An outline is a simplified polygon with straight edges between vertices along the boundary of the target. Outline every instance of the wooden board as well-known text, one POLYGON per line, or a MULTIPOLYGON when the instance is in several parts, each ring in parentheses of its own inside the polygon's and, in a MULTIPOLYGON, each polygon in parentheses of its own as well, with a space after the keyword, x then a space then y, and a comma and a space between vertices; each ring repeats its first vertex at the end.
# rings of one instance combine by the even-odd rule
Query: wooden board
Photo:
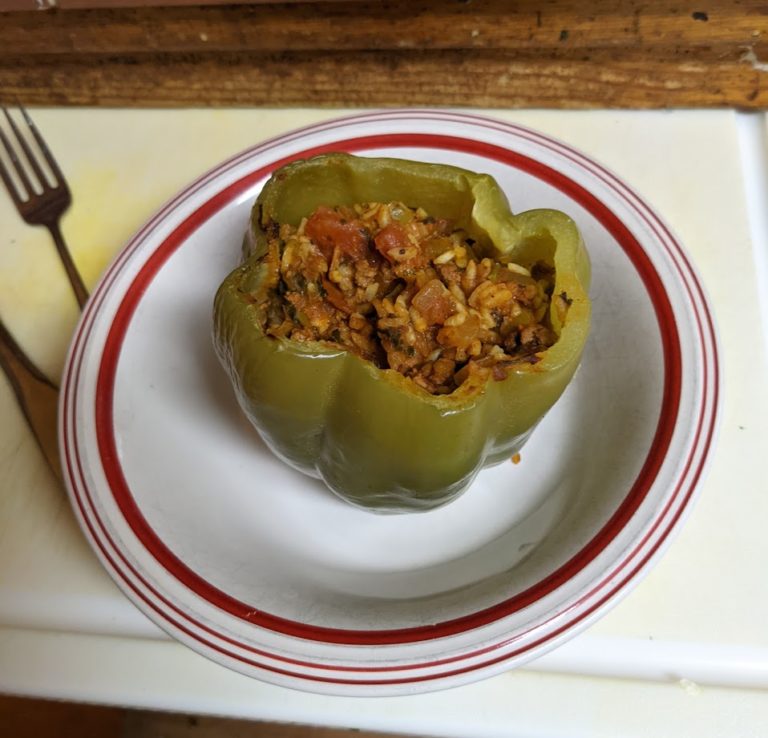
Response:
POLYGON ((15 738, 109 738, 116 736, 123 738, 255 738, 396 738, 392 735, 375 732, 271 723, 130 709, 7 696, 0 695, 0 723, 3 727, 3 736, 15 738))
POLYGON ((705 3, 701 8, 677 1, 553 0, 546 2, 495 0, 394 0, 378 2, 339 2, 56 10, 0 13, 0 101, 44 104, 167 106, 203 105, 282 106, 398 106, 435 105, 491 107, 630 108, 725 106, 756 109, 768 107, 768 7, 763 0, 705 3))

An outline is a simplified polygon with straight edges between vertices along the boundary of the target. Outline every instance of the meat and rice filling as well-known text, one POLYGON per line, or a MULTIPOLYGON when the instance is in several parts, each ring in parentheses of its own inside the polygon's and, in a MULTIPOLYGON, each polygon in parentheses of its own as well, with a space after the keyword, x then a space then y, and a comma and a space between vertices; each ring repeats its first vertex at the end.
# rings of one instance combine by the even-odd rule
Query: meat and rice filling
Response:
POLYGON ((393 201, 332 208, 320 206, 296 228, 285 224, 272 230, 264 262, 268 270, 267 289, 260 295, 265 317, 265 333, 298 341, 322 341, 350 350, 381 368, 395 369, 432 394, 450 394, 469 377, 505 379, 507 368, 519 362, 537 363, 540 354, 557 340, 548 320, 551 300, 563 318, 570 302, 564 293, 553 298, 554 270, 542 262, 532 265, 502 264, 479 254, 474 241, 446 220, 435 219, 422 210, 393 201))

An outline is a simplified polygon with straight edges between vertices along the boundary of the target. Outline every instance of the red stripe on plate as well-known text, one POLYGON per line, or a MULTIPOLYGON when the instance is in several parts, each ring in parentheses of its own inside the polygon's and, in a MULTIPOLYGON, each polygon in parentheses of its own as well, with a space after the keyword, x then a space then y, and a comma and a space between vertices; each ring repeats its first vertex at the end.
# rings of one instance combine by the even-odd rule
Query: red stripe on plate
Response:
POLYGON ((162 566, 193 592, 226 612, 265 628, 294 636, 332 643, 379 645, 411 642, 453 635, 487 624, 519 610, 545 596, 577 574, 605 548, 623 528, 642 502, 664 459, 676 422, 680 399, 681 353, 676 323, 666 291, 648 256, 636 239, 616 215, 585 188, 551 167, 521 154, 489 143, 456 137, 421 134, 390 134, 347 139, 307 150, 274 162, 237 181, 209 200, 183 221, 153 252, 128 289, 109 330, 99 371, 96 394, 96 431, 103 466, 115 500, 130 527, 145 547, 162 566), (662 338, 665 379, 661 414, 653 442, 638 478, 613 516, 591 541, 568 562, 536 585, 496 605, 463 617, 424 627, 371 631, 329 628, 305 624, 272 615, 231 597, 191 570, 168 549, 148 524, 132 495, 119 463, 113 426, 113 395, 120 350, 134 312, 144 293, 167 260, 197 228, 274 169, 288 161, 334 150, 359 152, 377 148, 410 147, 460 151, 492 159, 526 172, 561 190, 591 213, 621 245, 640 276, 654 306, 662 338))

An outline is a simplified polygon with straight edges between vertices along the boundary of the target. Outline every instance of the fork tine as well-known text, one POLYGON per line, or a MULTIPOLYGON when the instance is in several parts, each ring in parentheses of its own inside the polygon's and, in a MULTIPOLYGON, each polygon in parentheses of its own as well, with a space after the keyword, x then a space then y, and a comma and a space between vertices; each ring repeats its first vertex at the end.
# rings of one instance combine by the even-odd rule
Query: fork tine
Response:
POLYGON ((0 160, 0 179, 2 179, 8 191, 8 192, 17 208, 21 206, 21 199, 16 187, 10 176, 9 172, 1 159, 0 160))
MULTIPOLYGON (((0 129, 0 140, 16 170, 23 185, 26 189, 26 193, 27 197, 31 196, 32 192, 30 184, 14 150, 1 127, 0 129)), ((21 193, 11 179, 8 169, 0 162, 2 166, 2 178, 9 190, 15 195, 14 200, 17 204, 21 203, 23 193, 21 193)))
POLYGON ((34 123, 23 106, 19 105, 19 109, 23 117, 34 137, 57 183, 61 186, 66 187, 65 179, 54 158, 34 123))
POLYGON ((8 111, 3 105, 2 108, 3 112, 14 134, 37 178, 42 189, 48 188, 48 181, 41 168, 37 160, 37 156, 33 152, 8 111))
POLYGON ((26 190, 27 197, 32 197, 34 193, 29 180, 23 166, 18 157, 15 150, 7 137, 0 127, 0 139, 23 185, 26 190))

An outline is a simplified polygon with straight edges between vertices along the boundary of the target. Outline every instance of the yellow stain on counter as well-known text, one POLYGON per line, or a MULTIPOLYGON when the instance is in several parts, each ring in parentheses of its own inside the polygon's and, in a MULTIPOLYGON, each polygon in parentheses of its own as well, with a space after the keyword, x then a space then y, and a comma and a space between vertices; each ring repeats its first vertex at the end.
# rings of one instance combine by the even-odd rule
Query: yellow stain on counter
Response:
POLYGON ((140 224, 141 218, 152 210, 153 204, 141 198, 141 192, 127 186, 125 176, 121 176, 116 166, 96 167, 91 165, 78 167, 70 176, 73 204, 62 219, 62 232, 83 279, 90 290, 94 287, 105 268, 140 224))
MULTIPOLYGON (((104 169, 79 172, 77 177, 70 177, 70 188, 73 194, 73 203, 62 217, 61 230, 73 259, 87 286, 92 288, 105 267, 123 243, 119 239, 127 229, 120 226, 122 208, 116 194, 118 177, 116 170, 104 169)), ((16 300, 31 303, 38 301, 41 295, 55 289, 56 282, 63 278, 66 287, 66 276, 58 258, 53 240, 45 227, 20 224, 15 224, 6 249, 5 269, 0 274, 0 281, 5 289, 13 293, 16 300)))
MULTIPOLYGON (((70 338, 79 317, 79 312, 70 286, 53 241, 46 228, 27 225, 9 212, 8 226, 4 234, 3 254, 0 272, 0 315, 33 360, 54 380, 60 375, 70 338)), ((67 176, 74 201, 61 220, 61 230, 73 259, 88 289, 92 290, 106 267, 156 205, 146 197, 132 193, 115 166, 78 166, 67 176)))

